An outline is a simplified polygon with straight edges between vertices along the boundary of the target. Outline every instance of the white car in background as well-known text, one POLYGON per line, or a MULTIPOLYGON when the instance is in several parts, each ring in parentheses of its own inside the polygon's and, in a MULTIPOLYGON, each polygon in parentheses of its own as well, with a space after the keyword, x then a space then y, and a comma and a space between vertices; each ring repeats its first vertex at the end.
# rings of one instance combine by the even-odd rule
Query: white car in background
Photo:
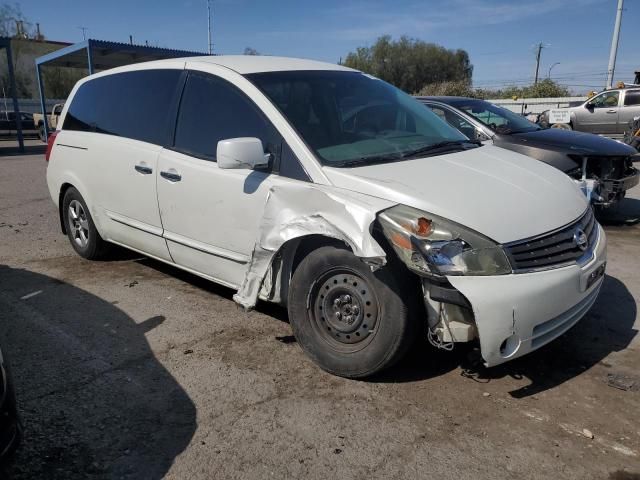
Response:
POLYGON ((518 153, 471 141, 412 98, 377 78, 341 66, 288 58, 244 56, 217 56, 166 60, 113 69, 79 81, 64 108, 56 133, 49 138, 47 179, 52 198, 59 208, 61 225, 76 252, 89 260, 102 255, 108 243, 118 244, 237 290, 234 300, 249 309, 260 299, 286 304, 293 332, 303 350, 323 369, 345 377, 367 377, 399 361, 413 340, 426 330, 433 345, 450 349, 455 343, 477 341, 488 367, 524 355, 564 333, 590 309, 603 282, 606 238, 581 191, 564 173, 518 153))

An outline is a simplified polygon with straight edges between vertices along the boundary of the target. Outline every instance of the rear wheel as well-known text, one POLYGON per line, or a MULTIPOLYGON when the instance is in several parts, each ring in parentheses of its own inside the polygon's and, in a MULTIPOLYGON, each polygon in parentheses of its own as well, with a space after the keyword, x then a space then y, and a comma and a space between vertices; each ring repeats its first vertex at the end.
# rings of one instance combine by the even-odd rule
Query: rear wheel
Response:
POLYGON ((40 125, 38 128, 38 134, 39 138, 42 142, 46 142, 45 130, 44 125, 40 125))
POLYGON ((295 336, 303 350, 323 369, 335 375, 353 378, 367 377, 390 367, 404 355, 414 338, 414 322, 410 317, 406 304, 401 297, 400 283, 396 279, 390 266, 383 267, 374 273, 357 257, 347 250, 334 247, 321 247, 305 257, 296 270, 291 281, 288 306, 290 322, 295 336))
POLYGON ((65 193, 63 200, 63 217, 68 237, 73 248, 80 256, 91 260, 101 258, 108 251, 108 244, 102 239, 97 230, 93 221, 86 203, 80 194, 74 187, 70 187, 65 193))

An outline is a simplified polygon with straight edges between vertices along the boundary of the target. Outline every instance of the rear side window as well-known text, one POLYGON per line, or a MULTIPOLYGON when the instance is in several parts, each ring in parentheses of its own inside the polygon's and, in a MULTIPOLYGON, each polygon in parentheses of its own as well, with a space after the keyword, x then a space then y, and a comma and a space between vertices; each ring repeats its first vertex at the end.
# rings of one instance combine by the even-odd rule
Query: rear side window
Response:
POLYGON ((165 142, 170 107, 182 70, 141 70, 104 76, 84 83, 77 91, 69 108, 62 129, 67 130, 87 131, 119 136, 161 145, 165 142))
POLYGON ((631 91, 627 91, 625 95, 624 105, 629 106, 640 105, 640 90, 633 90, 631 91))
POLYGON ((276 154, 280 144, 280 137, 276 130, 252 102, 241 92, 227 81, 214 76, 196 72, 190 72, 182 97, 176 126, 174 146, 176 150, 208 160, 215 160, 217 144, 219 140, 242 137, 255 137, 261 139, 266 152, 276 154))

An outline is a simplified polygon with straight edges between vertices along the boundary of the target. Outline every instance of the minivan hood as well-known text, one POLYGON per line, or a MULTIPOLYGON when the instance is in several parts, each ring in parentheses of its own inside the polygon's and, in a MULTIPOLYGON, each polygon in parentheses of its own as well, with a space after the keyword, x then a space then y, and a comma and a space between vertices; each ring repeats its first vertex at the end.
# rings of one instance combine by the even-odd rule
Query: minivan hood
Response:
POLYGON ((566 130, 555 128, 507 135, 498 134, 501 142, 520 144, 543 148, 570 153, 603 156, 625 156, 632 155, 636 152, 631 146, 614 140, 589 133, 566 130))
POLYGON ((543 163, 515 152, 489 145, 460 152, 411 160, 351 168, 323 167, 329 179, 337 187, 381 198, 423 210, 459 223, 485 235, 501 244, 538 235, 561 227, 577 219, 589 207, 586 199, 574 181, 558 170, 543 163))

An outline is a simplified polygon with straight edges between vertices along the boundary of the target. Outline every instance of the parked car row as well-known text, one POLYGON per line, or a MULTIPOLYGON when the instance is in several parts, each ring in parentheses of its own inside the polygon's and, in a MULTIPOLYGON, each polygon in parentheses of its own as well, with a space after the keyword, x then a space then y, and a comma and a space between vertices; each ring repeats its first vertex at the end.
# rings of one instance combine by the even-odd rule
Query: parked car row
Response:
MULTIPOLYGON (((62 111, 64 104, 58 104, 54 105, 50 114, 47 114, 47 126, 49 130, 55 130, 58 124, 58 120, 62 111)), ((45 130, 44 115, 41 113, 37 113, 33 115, 33 121, 39 137, 42 141, 46 140, 45 130)))
MULTIPOLYGON (((2 111, 0 114, 0 136, 13 136, 17 135, 17 126, 16 113, 13 111, 2 111)), ((19 112, 21 127, 24 136, 34 136, 37 134, 32 113, 19 112)))
MULTIPOLYGON (((523 124, 484 104, 460 104, 460 110, 450 108, 452 101, 430 99, 432 110, 385 82, 344 66, 277 57, 214 56, 167 60, 112 69, 81 80, 72 91, 47 146, 47 184, 59 214, 61 228, 78 254, 91 260, 104 255, 110 243, 124 246, 237 290, 233 300, 250 309, 259 299, 285 304, 296 341, 316 364, 334 374, 352 378, 367 377, 390 367, 402 357, 414 339, 426 330, 430 343, 445 350, 466 342, 476 343, 486 366, 494 366, 526 354, 557 338, 579 321, 594 303, 602 285, 606 262, 606 236, 570 169, 583 167, 593 141, 575 134, 579 159, 572 160, 568 142, 523 124), (553 142, 558 158, 565 156, 570 168, 557 160, 539 161, 518 151, 537 153, 553 142), (448 117, 464 112, 452 123, 448 117)), ((628 164, 620 162, 614 179, 626 178, 628 164)))
POLYGON ((640 180, 640 172, 633 166, 633 159, 637 152, 632 146, 597 135, 561 129, 545 129, 506 109, 482 100, 462 97, 419 97, 417 98, 448 123, 459 130, 469 138, 484 141, 491 140, 494 145, 527 155, 557 168, 579 183, 594 205, 601 207, 608 207, 620 201, 624 196, 626 191, 638 184, 640 180))
POLYGON ((543 112, 540 116, 538 121, 541 126, 560 128, 605 135, 621 139, 629 123, 636 117, 640 116, 640 85, 606 90, 588 99, 580 105, 561 109, 553 109, 560 112, 566 111, 569 115, 564 123, 555 123, 549 120, 550 111, 543 112))

